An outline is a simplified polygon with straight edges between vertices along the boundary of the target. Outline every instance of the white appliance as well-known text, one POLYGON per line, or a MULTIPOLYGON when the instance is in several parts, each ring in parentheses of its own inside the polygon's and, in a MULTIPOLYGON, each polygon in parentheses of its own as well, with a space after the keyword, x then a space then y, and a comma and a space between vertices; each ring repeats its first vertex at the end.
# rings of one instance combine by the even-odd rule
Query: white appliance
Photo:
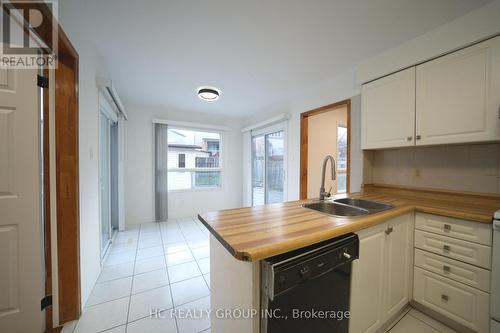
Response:
POLYGON ((493 226, 493 246, 492 269, 492 284, 491 305, 491 333, 500 333, 500 210, 494 213, 493 226))

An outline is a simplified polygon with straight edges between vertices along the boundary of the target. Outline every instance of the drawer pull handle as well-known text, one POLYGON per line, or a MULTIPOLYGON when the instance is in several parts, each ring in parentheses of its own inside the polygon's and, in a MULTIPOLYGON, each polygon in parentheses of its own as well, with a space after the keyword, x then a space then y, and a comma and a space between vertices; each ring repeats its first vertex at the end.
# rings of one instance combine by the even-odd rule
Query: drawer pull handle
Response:
POLYGON ((444 224, 444 231, 450 231, 451 229, 451 225, 447 224, 444 224))
POLYGON ((392 227, 388 227, 390 228, 387 228, 385 232, 386 234, 387 235, 388 235, 393 232, 393 228, 392 227))
POLYGON ((443 245, 443 250, 446 251, 450 251, 451 249, 452 248, 448 245, 443 245))
POLYGON ((443 266, 443 270, 445 273, 449 273, 451 270, 450 266, 445 265, 443 266))
POLYGON ((444 294, 442 294, 441 297, 442 301, 447 302, 449 300, 449 296, 448 296, 444 294))

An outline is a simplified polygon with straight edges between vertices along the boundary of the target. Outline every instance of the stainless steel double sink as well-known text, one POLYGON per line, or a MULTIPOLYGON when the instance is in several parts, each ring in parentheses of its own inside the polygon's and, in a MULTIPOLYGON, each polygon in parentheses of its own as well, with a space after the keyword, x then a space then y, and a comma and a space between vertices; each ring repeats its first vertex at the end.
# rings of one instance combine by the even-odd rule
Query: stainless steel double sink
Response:
POLYGON ((340 199, 320 201, 304 204, 302 207, 330 215, 340 217, 353 217, 371 214, 390 209, 394 207, 392 204, 362 199, 346 198, 340 198, 340 199))

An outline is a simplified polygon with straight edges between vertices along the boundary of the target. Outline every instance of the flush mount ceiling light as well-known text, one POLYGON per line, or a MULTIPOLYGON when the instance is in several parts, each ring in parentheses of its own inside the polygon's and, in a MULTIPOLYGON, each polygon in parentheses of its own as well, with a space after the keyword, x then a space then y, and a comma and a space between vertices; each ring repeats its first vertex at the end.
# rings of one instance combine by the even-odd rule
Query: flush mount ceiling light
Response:
POLYGON ((204 101, 212 102, 218 100, 220 96, 220 90, 214 87, 204 86, 205 87, 200 87, 197 89, 197 93, 199 98, 204 101))

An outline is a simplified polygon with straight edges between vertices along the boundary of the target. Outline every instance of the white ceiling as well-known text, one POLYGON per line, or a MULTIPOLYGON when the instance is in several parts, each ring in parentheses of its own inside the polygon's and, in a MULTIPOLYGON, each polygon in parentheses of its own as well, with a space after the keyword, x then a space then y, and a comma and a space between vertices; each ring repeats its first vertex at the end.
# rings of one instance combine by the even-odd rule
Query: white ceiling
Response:
POLYGON ((490 1, 486 0, 167 0, 63 0, 73 2, 66 12, 94 43, 125 104, 238 116, 246 116, 287 99, 305 89, 330 79, 355 66, 361 61, 432 29, 490 1), (201 102, 194 91, 201 85, 214 85, 222 90, 221 100, 214 103, 201 102))

